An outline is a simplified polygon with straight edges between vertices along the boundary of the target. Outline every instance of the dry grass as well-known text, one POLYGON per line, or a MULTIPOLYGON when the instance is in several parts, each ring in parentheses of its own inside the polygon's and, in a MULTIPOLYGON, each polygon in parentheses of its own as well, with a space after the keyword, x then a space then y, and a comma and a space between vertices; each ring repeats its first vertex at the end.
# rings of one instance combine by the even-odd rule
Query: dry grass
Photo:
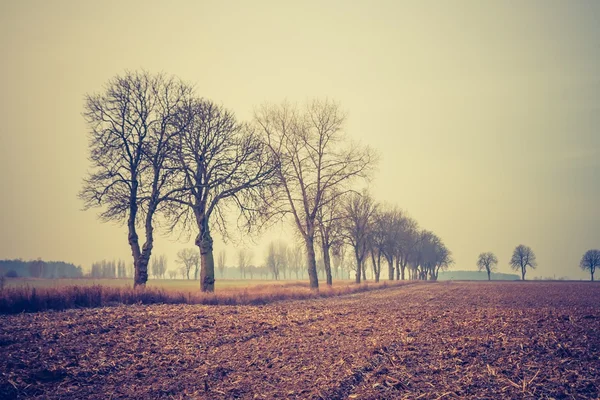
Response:
POLYGON ((294 282, 278 284, 269 283, 246 288, 234 287, 223 289, 213 294, 167 290, 160 288, 148 288, 114 287, 101 285, 85 286, 74 285, 59 287, 32 287, 28 286, 10 287, 0 290, 0 314, 11 314, 25 312, 36 312, 48 310, 64 310, 72 308, 90 308, 126 304, 193 304, 216 305, 262 305, 282 300, 294 300, 331 297, 387 288, 393 286, 405 285, 409 282, 398 282, 366 283, 359 285, 342 284, 338 286, 321 288, 318 292, 311 290, 307 283, 294 282))

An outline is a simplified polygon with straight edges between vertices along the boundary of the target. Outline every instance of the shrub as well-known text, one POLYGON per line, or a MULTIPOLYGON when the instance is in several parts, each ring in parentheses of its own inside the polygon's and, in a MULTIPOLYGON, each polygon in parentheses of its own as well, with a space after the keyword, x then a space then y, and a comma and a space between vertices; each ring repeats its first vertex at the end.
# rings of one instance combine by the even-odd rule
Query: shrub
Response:
POLYGON ((19 276, 17 272, 17 271, 11 269, 4 275, 8 278, 18 278, 19 276))

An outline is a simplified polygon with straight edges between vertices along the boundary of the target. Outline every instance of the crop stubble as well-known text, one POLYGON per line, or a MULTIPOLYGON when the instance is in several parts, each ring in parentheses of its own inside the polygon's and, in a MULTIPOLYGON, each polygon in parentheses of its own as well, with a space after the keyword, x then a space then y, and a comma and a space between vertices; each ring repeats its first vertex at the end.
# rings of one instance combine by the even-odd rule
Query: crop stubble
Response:
POLYGON ((453 282, 407 286, 335 298, 300 301, 284 301, 264 306, 211 306, 177 305, 130 306, 0 316, 0 398, 31 397, 56 398, 292 398, 424 398, 598 398, 600 381, 600 284, 527 282, 495 283, 453 282))

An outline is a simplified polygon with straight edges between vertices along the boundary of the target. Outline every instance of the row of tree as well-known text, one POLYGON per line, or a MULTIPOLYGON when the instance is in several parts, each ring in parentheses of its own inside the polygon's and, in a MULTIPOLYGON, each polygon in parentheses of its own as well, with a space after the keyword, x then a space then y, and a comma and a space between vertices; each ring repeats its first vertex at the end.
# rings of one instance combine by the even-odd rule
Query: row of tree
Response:
MULTIPOLYGON (((528 246, 520 244, 514 250, 511 258, 509 264, 512 269, 521 273, 522 280, 525 280, 527 269, 535 269, 537 266, 536 256, 532 249, 528 246)), ((594 281, 594 275, 596 268, 600 266, 600 250, 592 249, 585 252, 580 261, 580 268, 590 273, 591 281, 594 281)), ((478 255, 477 266, 479 271, 486 271, 488 276, 488 280, 491 280, 491 273, 496 270, 498 264, 498 260, 494 253, 490 252, 485 252, 478 255)))
MULTIPOLYGON (((318 289, 316 245, 320 245, 328 285, 332 283, 331 259, 340 257, 346 247, 353 250, 357 283, 365 276, 366 261, 369 256, 378 281, 383 260, 387 260, 390 279, 404 278, 407 267, 412 279, 436 279, 438 271, 452 263, 451 253, 433 232, 419 230, 415 222, 396 209, 378 206, 368 194, 354 191, 361 180, 368 179, 378 159, 373 151, 350 140, 344 133, 345 115, 336 102, 315 100, 300 107, 285 102, 278 105, 265 105, 257 109, 251 122, 239 122, 233 113, 210 101, 196 96, 192 86, 176 78, 142 72, 127 73, 109 80, 102 92, 86 96, 84 116, 88 125, 91 169, 80 193, 86 207, 101 207, 100 218, 104 221, 126 222, 135 271, 134 285, 145 285, 154 244, 154 231, 157 224, 168 231, 197 232, 195 243, 199 247, 200 271, 201 291, 214 291, 215 271, 212 232, 217 228, 226 238, 229 216, 237 214, 237 227, 247 232, 264 227, 270 222, 288 217, 293 221, 304 248, 306 268, 311 288, 318 289), (140 240, 138 229, 143 229, 144 239, 140 240)), ((283 261, 274 246, 268 253, 265 266, 277 277, 283 261)), ((193 255, 181 253, 177 261, 189 271, 195 266, 193 255)), ((240 255, 239 266, 243 272, 250 264, 240 255)))
POLYGON ((78 278, 83 276, 82 268, 73 264, 60 261, 45 261, 40 259, 29 261, 25 261, 21 259, 13 260, 0 260, 0 275, 5 275, 9 277, 23 277, 46 278, 78 278))
MULTIPOLYGON (((535 254, 530 247, 520 244, 514 250, 511 258, 509 264, 512 269, 521 273, 522 280, 525 280, 525 276, 528 268, 533 269, 537 268, 537 262, 535 254)), ((478 255, 477 266, 479 271, 486 271, 488 276, 488 280, 491 280, 491 273, 497 269, 498 260, 495 254, 491 252, 485 252, 478 255)))

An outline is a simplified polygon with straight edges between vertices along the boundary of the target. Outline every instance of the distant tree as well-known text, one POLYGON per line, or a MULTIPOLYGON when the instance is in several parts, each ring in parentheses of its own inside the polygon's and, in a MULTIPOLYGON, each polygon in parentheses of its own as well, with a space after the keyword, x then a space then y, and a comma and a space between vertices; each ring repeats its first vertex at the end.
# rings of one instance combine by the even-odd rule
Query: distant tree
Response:
POLYGON ((167 259, 165 255, 161 255, 157 257, 156 256, 152 258, 151 266, 151 270, 154 277, 157 278, 164 278, 167 268, 167 259))
POLYGON ((491 252, 486 252, 480 254, 477 261, 477 266, 479 271, 486 270, 488 276, 488 280, 491 280, 491 272, 495 270, 498 263, 496 256, 491 252))
POLYGON ((117 263, 117 277, 120 278, 126 278, 127 276, 126 269, 126 265, 124 260, 119 259, 117 263))
POLYGON ((337 102, 313 100, 302 109, 284 103, 279 106, 264 106, 255 115, 255 123, 263 133, 269 150, 278 159, 277 180, 277 188, 282 189, 272 199, 272 204, 277 212, 291 215, 304 241, 306 252, 307 269, 311 289, 319 289, 315 248, 315 240, 317 232, 317 215, 322 208, 336 197, 346 193, 355 179, 368 176, 374 156, 371 150, 352 143, 348 140, 343 129, 346 117, 337 102))
POLYGON ((361 271, 365 279, 364 262, 369 250, 369 241, 373 216, 376 211, 376 206, 372 198, 365 191, 361 194, 353 193, 346 199, 344 206, 343 234, 346 241, 353 249, 356 262, 353 264, 356 268, 356 283, 361 283, 361 271))
POLYGON ((189 281, 190 277, 190 271, 194 268, 198 269, 199 259, 199 254, 197 249, 191 248, 185 248, 178 251, 176 261, 177 264, 180 265, 183 271, 183 274, 189 281))
POLYGON ((345 261, 346 247, 343 242, 341 242, 336 244, 336 245, 332 247, 332 257, 335 276, 338 279, 343 279, 343 274, 345 265, 345 261))
POLYGON ((37 260, 30 262, 29 266, 29 270, 30 276, 35 278, 39 278, 43 276, 46 264, 45 262, 38 258, 37 260))
POLYGON ((594 281, 594 275, 596 268, 600 266, 600 250, 593 249, 587 251, 583 256, 580 262, 580 268, 591 273, 591 281, 594 281))
POLYGON ((440 270, 446 270, 453 263, 452 254, 439 237, 431 231, 423 231, 423 237, 421 249, 422 253, 421 264, 421 279, 437 280, 440 270))
POLYGON ((176 279, 177 275, 177 270, 168 270, 168 272, 167 272, 170 279, 176 279))
POLYGON ((274 280, 279 280, 280 274, 282 269, 286 262, 287 247, 284 242, 271 242, 268 247, 266 260, 265 264, 267 268, 272 275, 274 280))
POLYGON ((342 208, 343 200, 343 196, 337 193, 335 188, 323 195, 330 198, 323 203, 322 207, 318 210, 316 219, 317 223, 318 238, 321 246, 324 271, 325 271, 327 285, 331 287, 333 278, 332 273, 331 248, 337 244, 342 242, 343 238, 342 233, 342 220, 344 216, 342 208))
POLYGON ((238 252, 238 265, 240 272, 240 277, 246 278, 247 270, 250 265, 252 257, 252 253, 249 250, 245 249, 240 249, 238 252))
POLYGON ((296 279, 299 279, 299 274, 302 270, 303 256, 302 248, 296 245, 293 245, 288 248, 286 260, 290 271, 290 277, 293 272, 295 275, 296 279))
POLYGON ((161 74, 153 75, 146 72, 128 72, 123 76, 116 76, 107 83, 102 93, 86 96, 83 114, 88 127, 91 170, 84 182, 80 197, 84 202, 85 208, 100 207, 104 209, 100 214, 101 221, 126 222, 128 230, 128 241, 131 248, 135 267, 134 286, 145 285, 148 278, 148 267, 154 242, 154 214, 159 210, 173 180, 173 139, 182 127, 175 124, 179 109, 187 100, 192 93, 192 88, 178 80, 161 74), (144 227, 145 237, 143 245, 139 244, 138 229, 140 225, 144 227))
POLYGON ((224 273, 226 264, 226 253, 224 249, 223 249, 218 253, 217 260, 217 266, 219 273, 222 279, 224 277, 224 273))
POLYGON ((518 245, 515 249, 511 258, 509 264, 513 270, 521 272, 522 280, 525 280, 526 270, 527 272, 527 267, 534 269, 537 267, 537 263, 535 254, 529 246, 522 245, 518 245))
POLYGON ((396 280, 405 280, 406 276, 406 270, 409 263, 415 257, 415 253, 418 247, 420 238, 418 223, 405 212, 398 214, 395 221, 396 238, 395 249, 396 264, 395 268, 396 276, 396 280))

